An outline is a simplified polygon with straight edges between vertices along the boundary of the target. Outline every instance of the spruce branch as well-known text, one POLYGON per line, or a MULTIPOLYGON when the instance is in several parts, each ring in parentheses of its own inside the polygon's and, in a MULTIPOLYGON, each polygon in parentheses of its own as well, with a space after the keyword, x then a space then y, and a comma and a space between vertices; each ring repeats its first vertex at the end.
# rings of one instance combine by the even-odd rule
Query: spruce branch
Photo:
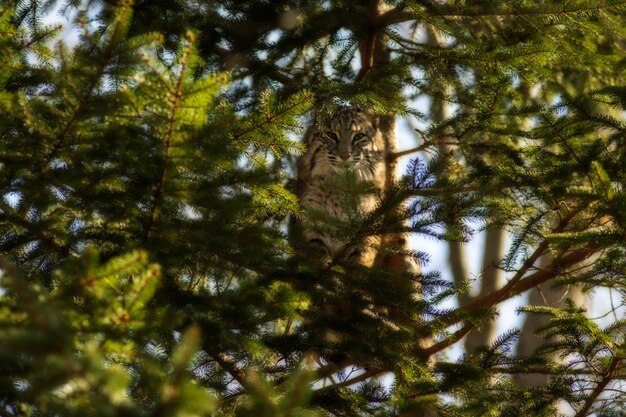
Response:
MULTIPOLYGON (((493 293, 486 295, 480 299, 474 300, 458 308, 465 310, 472 310, 478 308, 490 307, 497 304, 510 297, 513 290, 519 288, 520 282, 524 280, 527 273, 535 264, 540 257, 543 256, 549 245, 549 241, 545 238, 524 262, 507 284, 499 290, 493 293)), ((577 208, 571 210, 565 217, 561 219, 558 225, 553 229, 553 233, 557 233, 566 229, 574 219, 582 210, 582 208, 577 208)), ((574 264, 567 263, 568 267, 574 264)))
POLYGON ((466 324, 466 325, 441 341, 435 344, 425 348, 421 347, 416 349, 416 353, 422 358, 426 360, 436 353, 437 353, 453 345, 459 341, 464 337, 472 330, 476 327, 474 324, 466 324))
POLYGON ((295 109, 301 108, 311 102, 313 97, 311 93, 305 90, 300 96, 285 105, 279 107, 279 109, 267 113, 260 117, 252 119, 251 123, 248 124, 244 130, 236 130, 232 133, 231 138, 234 142, 243 139, 248 140, 247 136, 254 132, 273 125, 287 115, 292 114, 295 109))
POLYGON ((240 384, 241 387, 245 387, 247 383, 245 374, 229 357, 226 353, 222 352, 215 352, 212 350, 207 350, 209 354, 215 361, 217 363, 240 384))
POLYGON ((612 327, 600 330, 586 312, 573 307, 529 308, 525 311, 551 316, 550 325, 540 329, 541 349, 531 355, 517 354, 510 333, 486 349, 467 347, 460 363, 437 363, 437 355, 493 316, 501 303, 538 285, 581 283, 590 291, 602 285, 621 292, 626 274, 623 243, 624 140, 622 74, 624 35, 624 0, 526 3, 517 8, 503 1, 478 6, 423 0, 306 1, 302 2, 202 2, 201 10, 164 1, 105 1, 97 15, 81 11, 72 24, 83 30, 77 46, 49 50, 39 22, 42 0, 7 5, 0 17, 0 108, 0 247, 23 274, 11 288, 14 272, 0 260, 4 292, 0 291, 0 392, 19 399, 15 406, 0 397, 0 411, 64 415, 191 415, 422 415, 412 408, 432 400, 440 413, 470 417, 489 414, 551 417, 559 400, 570 401, 579 415, 618 410, 624 368, 611 362, 619 355, 625 326, 613 304, 612 327), (289 183, 300 147, 292 136, 315 98, 320 106, 343 101, 375 108, 381 131, 392 132, 395 118, 417 113, 431 126, 402 151, 394 147, 395 136, 385 133, 388 181, 399 158, 422 152, 423 168, 414 163, 402 185, 390 180, 374 216, 356 216, 329 234, 350 246, 370 236, 381 237, 380 257, 428 258, 403 248, 399 234, 416 232, 439 238, 442 223, 460 226, 449 235, 502 225, 514 236, 508 269, 511 279, 450 310, 445 301, 457 296, 460 288, 435 273, 398 273, 390 263, 355 269, 340 256, 323 269, 293 257, 287 239, 287 215, 300 213, 289 183), (166 279, 154 280, 158 272, 116 256, 145 245, 145 259, 158 263, 166 279), (438 124, 436 105, 422 107, 422 98, 454 103, 455 114, 438 124), (544 374, 551 382, 532 388, 519 387, 508 376, 544 374), (332 364, 303 362, 311 350, 346 354, 332 364), (91 244, 111 263, 100 267, 79 255, 91 244), (295 307, 298 291, 308 291, 314 304, 309 315, 295 307), (348 314, 324 315, 321 306, 347 304, 355 309, 348 314), (340 332, 339 343, 316 339, 312 329, 340 332), (423 38, 429 28, 447 37, 432 45, 423 38), (205 331, 180 338, 186 326, 199 323, 205 331), (190 26, 199 39, 193 46, 179 31, 190 26), (234 69, 228 79, 210 75, 216 68, 234 69), (545 356, 561 353, 568 364, 555 363, 545 356), (40 330, 56 321, 63 324, 60 332, 40 330), (393 385, 377 379, 388 372, 396 374, 393 385), (33 63, 32 56, 44 58, 44 65, 33 63), (568 212, 570 203, 585 209, 568 212))
POLYGON ((602 393, 608 384, 612 381, 615 376, 615 373, 622 359, 620 356, 615 354, 612 358, 610 363, 606 371, 601 375, 601 380, 596 383, 596 386, 587 399, 583 405, 577 412, 574 417, 582 417, 587 416, 589 411, 594 404, 596 400, 602 393))
POLYGON ((95 89, 101 81, 106 71, 107 67, 114 58, 116 49, 123 33, 128 25, 128 21, 127 16, 131 15, 133 0, 125 0, 119 6, 111 35, 109 37, 106 44, 103 49, 102 54, 95 72, 91 74, 90 80, 87 87, 79 99, 77 106, 73 111, 69 119, 63 128, 53 141, 52 149, 44 156, 42 166, 40 171, 40 175, 45 175, 49 170, 53 161, 64 146, 71 132, 92 101, 95 89))
MULTIPOLYGON (((436 319, 430 324, 437 328, 444 326, 449 326, 462 321, 464 316, 463 312, 470 312, 483 310, 494 306, 509 298, 513 297, 556 277, 572 266, 586 259, 599 250, 595 248, 587 248, 577 249, 570 252, 564 252, 553 261, 551 265, 530 275, 526 275, 536 262, 547 250, 549 242, 545 239, 527 259, 505 286, 496 291, 468 302, 444 316, 436 319)), ((457 331, 450 337, 428 348, 418 347, 416 351, 427 357, 448 347, 455 343, 467 334, 476 325, 469 323, 457 331)), ((553 230, 563 231, 582 209, 570 211, 553 230)))
MULTIPOLYGON (((20 49, 7 48, 0 58, 0 72, 6 69, 5 67, 14 59, 15 59, 16 53, 31 50, 37 45, 57 34, 63 29, 62 25, 55 25, 43 31, 39 31, 32 36, 27 41, 16 45, 20 49)), ((8 35, 12 38, 16 37, 19 32, 15 30, 12 31, 0 32, 0 35, 8 35)))
POLYGON ((543 10, 539 8, 517 8, 494 10, 493 5, 483 9, 474 7, 470 8, 465 8, 439 4, 427 0, 418 2, 424 7, 423 11, 412 10, 408 10, 404 7, 396 7, 381 14, 377 18, 375 22, 377 27, 385 27, 418 20, 425 14, 431 18, 435 17, 454 18, 481 17, 548 17, 556 15, 568 15, 617 8, 625 4, 622 0, 603 2, 599 4, 596 2, 591 2, 587 5, 556 8, 548 10, 543 10))
MULTIPOLYGON (((226 49, 216 46, 214 50, 221 60, 227 62, 231 61, 236 62, 238 66, 244 67, 248 68, 248 73, 253 73, 258 68, 262 66, 267 67, 265 62, 255 59, 248 55, 237 54, 226 49)), ((289 86, 294 84, 294 79, 283 72, 272 66, 270 71, 266 71, 266 75, 273 80, 279 82, 285 86, 289 86)))
POLYGON ((373 367, 375 368, 368 368, 362 373, 351 378, 348 378, 343 381, 337 382, 333 384, 324 387, 321 389, 335 389, 339 388, 352 386, 359 383, 381 375, 384 373, 388 372, 388 370, 381 368, 373 367))
MULTIPOLYGON (((557 277, 569 268, 583 261, 598 252, 598 248, 584 248, 575 250, 556 258, 550 265, 545 268, 523 278, 517 279, 513 285, 508 285, 495 292, 473 300, 467 303, 445 316, 434 320, 432 324, 436 326, 444 325, 449 326, 464 320, 462 312, 469 312, 476 311, 492 307, 508 299, 523 293, 533 288, 557 277)), ((467 334, 470 330, 474 328, 475 324, 467 324, 459 330, 450 338, 428 348, 424 352, 421 347, 416 350, 420 355, 429 356, 442 350, 450 346, 467 334)))
POLYGON ((483 9, 479 8, 467 8, 465 9, 447 5, 443 5, 431 10, 429 14, 433 16, 450 17, 498 17, 513 16, 511 17, 535 16, 546 17, 558 15, 574 15, 587 12, 604 10, 617 8, 626 4, 621 0, 611 0, 599 2, 591 1, 580 6, 567 6, 568 2, 563 3, 563 6, 550 8, 547 9, 522 7, 513 7, 506 9, 495 10, 491 6, 483 9))
POLYGON ((459 144, 456 142, 445 142, 438 138, 436 139, 424 141, 421 145, 408 149, 389 154, 387 157, 389 161, 394 161, 402 157, 424 151, 441 145, 445 145, 452 146, 459 144))
MULTIPOLYGON (((534 365, 512 364, 510 365, 498 365, 485 368, 485 371, 495 374, 507 374, 511 375, 520 374, 526 374, 530 373, 534 374, 555 375, 565 375, 580 376, 578 375, 590 376, 597 375, 597 370, 580 368, 580 369, 570 367, 543 365, 534 365)), ((453 367, 458 364, 451 362, 436 361, 437 366, 453 367)))
POLYGON ((159 207, 164 195, 166 178, 171 161, 171 152, 173 139, 176 131, 178 120, 178 114, 183 96, 183 84, 187 74, 188 65, 192 55, 194 38, 192 32, 187 32, 186 36, 187 42, 183 50, 182 57, 180 63, 181 67, 178 76, 174 89, 170 91, 169 112, 167 120, 167 130, 163 142, 163 158, 161 170, 156 188, 153 194, 153 199, 147 225, 145 231, 144 240, 146 241, 150 238, 154 226, 158 219, 159 207))

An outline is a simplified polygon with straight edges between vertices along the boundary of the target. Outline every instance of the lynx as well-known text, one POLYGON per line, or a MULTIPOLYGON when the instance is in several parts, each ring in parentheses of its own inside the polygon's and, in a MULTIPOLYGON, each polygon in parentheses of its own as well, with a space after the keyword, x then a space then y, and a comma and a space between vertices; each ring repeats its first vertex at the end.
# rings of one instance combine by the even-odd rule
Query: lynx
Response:
MULTIPOLYGON (((378 117, 371 111, 349 106, 341 106, 330 117, 315 126, 306 139, 307 150, 300 160, 298 173, 300 186, 299 195, 302 206, 307 210, 321 212, 338 219, 343 220, 355 213, 348 213, 345 202, 346 196, 356 191, 341 185, 341 179, 351 177, 354 183, 365 186, 366 192, 356 192, 357 205, 349 209, 358 211, 362 215, 367 215, 373 211, 383 190, 385 179, 385 155, 383 139, 378 128, 378 117)), ((331 236, 309 218, 302 223, 302 236, 305 242, 313 247, 327 259, 341 259, 359 263, 365 266, 372 266, 376 257, 376 248, 380 238, 371 236, 355 241, 347 241, 331 236)))

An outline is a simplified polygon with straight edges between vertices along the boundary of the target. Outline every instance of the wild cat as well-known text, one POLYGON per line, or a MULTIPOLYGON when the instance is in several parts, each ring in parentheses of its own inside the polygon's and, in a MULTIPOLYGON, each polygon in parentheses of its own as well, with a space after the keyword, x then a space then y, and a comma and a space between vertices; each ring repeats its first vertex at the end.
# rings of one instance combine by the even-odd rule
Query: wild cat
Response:
MULTIPOLYGON (((357 211, 359 215, 367 215, 376 208, 384 187, 385 177, 385 148, 382 136, 378 126, 378 117, 373 111, 351 106, 341 106, 328 117, 318 122, 305 140, 307 149, 299 161, 299 196, 302 207, 311 212, 321 212, 343 221, 355 214, 348 211, 357 211), (346 204, 346 197, 353 197, 353 204, 346 204), (341 181, 347 178, 352 178, 352 181, 341 181)), ((302 237, 309 249, 325 258, 347 260, 371 267, 376 259, 376 248, 380 241, 378 236, 369 236, 358 239, 345 240, 334 236, 309 217, 302 222, 302 237)))

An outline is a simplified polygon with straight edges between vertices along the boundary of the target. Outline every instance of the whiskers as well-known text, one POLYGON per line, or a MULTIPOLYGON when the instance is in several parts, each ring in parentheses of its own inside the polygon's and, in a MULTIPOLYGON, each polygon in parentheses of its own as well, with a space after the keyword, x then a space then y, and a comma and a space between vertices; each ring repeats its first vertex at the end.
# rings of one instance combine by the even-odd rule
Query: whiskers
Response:
POLYGON ((368 157, 362 153, 354 153, 346 160, 344 160, 337 155, 328 153, 326 157, 328 164, 336 174, 339 174, 351 171, 355 173, 359 181, 371 181, 376 174, 376 165, 378 161, 368 157))

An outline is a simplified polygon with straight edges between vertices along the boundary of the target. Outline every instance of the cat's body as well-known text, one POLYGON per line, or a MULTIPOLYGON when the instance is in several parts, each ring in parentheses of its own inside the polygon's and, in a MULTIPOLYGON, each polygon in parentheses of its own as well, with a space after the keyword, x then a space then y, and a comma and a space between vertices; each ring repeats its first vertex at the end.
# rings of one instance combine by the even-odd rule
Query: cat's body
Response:
POLYGON ((406 236, 402 233, 391 233, 384 231, 383 222, 394 208, 376 214, 389 182, 394 179, 393 164, 386 153, 393 138, 393 124, 388 116, 379 118, 373 111, 344 106, 338 108, 329 118, 320 120, 309 129, 305 138, 306 151, 298 162, 298 196, 305 213, 293 226, 297 254, 302 258, 319 262, 324 267, 339 263, 344 265, 342 269, 319 275, 319 280, 312 283, 315 306, 307 312, 310 319, 305 320, 307 330, 315 347, 328 362, 341 363, 347 360, 360 364, 361 358, 348 358, 342 345, 364 336, 357 324, 364 317, 379 319, 381 324, 393 331, 399 329, 396 323, 406 319, 399 309, 375 291, 360 286, 358 277, 368 277, 368 270, 353 265, 368 267, 376 266, 398 274, 398 279, 390 280, 389 285, 395 289, 401 285, 406 286, 408 297, 419 296, 419 286, 412 280, 407 280, 405 273, 418 273, 417 265, 406 249, 406 236))
MULTIPOLYGON (((327 119, 317 124, 310 133, 306 141, 307 150, 300 160, 298 173, 300 186, 299 195, 301 204, 306 210, 319 211, 343 221, 354 213, 347 213, 345 201, 347 193, 356 192, 357 204, 349 209, 358 211, 360 215, 367 215, 375 209, 384 188, 385 176, 385 162, 384 143, 378 127, 378 118, 373 112, 345 106, 339 108, 327 119), (341 186, 341 178, 352 177, 353 183, 365 186, 356 191, 341 186)), ((330 236, 310 220, 305 219, 302 224, 302 237, 305 243, 311 246, 315 246, 332 259, 344 258, 367 266, 374 264, 379 237, 370 236, 348 242, 330 236)))

